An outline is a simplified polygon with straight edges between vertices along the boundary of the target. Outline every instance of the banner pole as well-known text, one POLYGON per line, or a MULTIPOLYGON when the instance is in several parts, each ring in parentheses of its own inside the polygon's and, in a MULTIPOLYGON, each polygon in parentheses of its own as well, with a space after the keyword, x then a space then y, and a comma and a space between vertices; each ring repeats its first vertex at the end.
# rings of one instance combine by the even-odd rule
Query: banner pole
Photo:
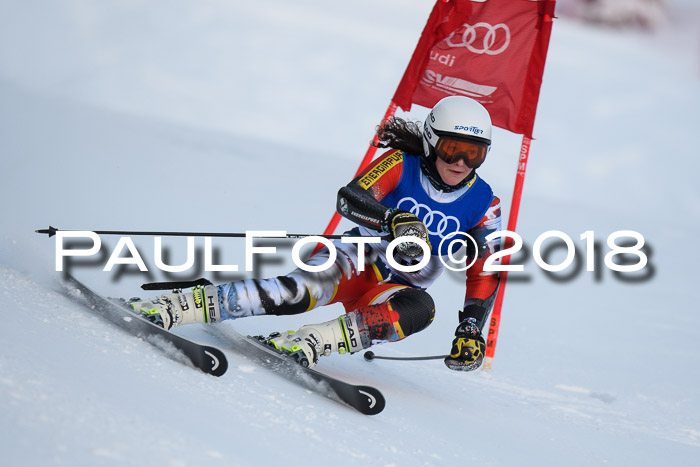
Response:
MULTIPOLYGON (((523 136, 513 193, 510 212, 507 226, 507 230, 515 232, 520 206, 524 181, 530 149, 531 138, 523 136)), ((507 280, 507 271, 500 272, 500 282, 491 317, 484 362, 484 369, 491 369, 495 352, 500 324, 501 318, 501 313, 507 280)), ((502 258, 501 264, 506 267, 510 262, 510 256, 506 256, 502 258)), ((512 241, 507 237, 505 244, 506 248, 512 245, 512 241)))
MULTIPOLYGON (((376 143, 378 143, 378 137, 376 131, 373 139, 353 178, 357 176, 372 160, 377 150, 376 143)), ((323 233, 323 235, 331 235, 336 229, 341 219, 341 217, 336 210, 333 215, 329 223, 323 233)), ((397 104, 393 101, 391 101, 383 118, 382 123, 392 117, 395 113, 397 109, 397 104)))

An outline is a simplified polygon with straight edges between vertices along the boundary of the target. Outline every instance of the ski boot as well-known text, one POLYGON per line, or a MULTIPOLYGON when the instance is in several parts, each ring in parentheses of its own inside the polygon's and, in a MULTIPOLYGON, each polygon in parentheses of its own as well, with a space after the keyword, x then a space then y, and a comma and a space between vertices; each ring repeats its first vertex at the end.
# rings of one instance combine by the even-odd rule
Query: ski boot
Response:
POLYGON ((327 356, 336 351, 342 354, 356 352, 364 348, 361 341, 355 313, 352 312, 333 320, 323 323, 303 326, 297 332, 289 331, 282 333, 273 333, 266 339, 267 343, 281 352, 288 354, 300 364, 306 367, 311 368, 317 364, 319 356, 327 356))
POLYGON ((217 287, 210 285, 193 287, 191 292, 183 292, 179 288, 170 293, 164 294, 154 299, 144 301, 139 298, 132 298, 126 302, 146 319, 168 330, 176 326, 193 323, 212 323, 221 321, 221 316, 219 304, 217 287))
POLYGON ((444 360, 445 365, 451 370, 462 371, 471 371, 479 368, 483 362, 485 349, 485 341, 478 326, 475 318, 467 318, 459 324, 455 332, 455 338, 452 343, 452 348, 449 355, 444 360))

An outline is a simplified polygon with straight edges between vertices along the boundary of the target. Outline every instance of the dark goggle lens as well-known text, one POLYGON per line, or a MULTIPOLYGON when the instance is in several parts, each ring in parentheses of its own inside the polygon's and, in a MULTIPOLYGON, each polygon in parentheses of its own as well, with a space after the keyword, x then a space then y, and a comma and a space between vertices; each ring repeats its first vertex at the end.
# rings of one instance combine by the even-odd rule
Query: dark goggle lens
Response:
POLYGON ((463 159, 466 165, 471 168, 477 168, 482 164, 485 159, 488 147, 485 143, 481 143, 446 137, 441 137, 438 142, 436 149, 437 155, 445 162, 449 164, 456 163, 459 159, 463 159))

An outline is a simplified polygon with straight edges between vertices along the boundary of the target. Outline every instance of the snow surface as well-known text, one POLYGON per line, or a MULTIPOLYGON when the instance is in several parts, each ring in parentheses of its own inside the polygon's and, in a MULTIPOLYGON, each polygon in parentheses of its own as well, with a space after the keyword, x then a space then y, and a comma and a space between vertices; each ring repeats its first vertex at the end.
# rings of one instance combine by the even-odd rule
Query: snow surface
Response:
MULTIPOLYGON (((323 358, 319 370, 383 390, 388 402, 384 413, 369 418, 288 382, 248 361, 200 325, 176 329, 177 333, 224 349, 231 369, 218 379, 184 366, 72 303, 62 294, 55 268, 55 242, 34 233, 37 228, 225 231, 283 229, 292 232, 321 232, 333 212, 337 188, 350 179, 400 78, 433 2, 425 0, 223 2, 56 1, 0 1, 0 201, 3 217, 0 235, 0 457, 1 465, 573 465, 698 465, 700 454, 700 325, 696 243, 700 228, 700 191, 697 184, 700 111, 700 43, 697 6, 687 0, 673 3, 668 26, 653 35, 600 29, 559 18, 554 25, 518 228, 530 248, 539 234, 556 228, 576 241, 578 265, 558 274, 544 274, 526 254, 524 271, 509 281, 494 370, 466 374, 448 371, 441 362, 365 362, 359 355, 323 358), (584 271, 585 246, 578 235, 593 229, 602 258, 609 233, 630 228, 645 235, 651 260, 644 273, 618 277, 599 263, 596 273, 584 271)), ((446 274, 431 290, 439 310, 432 327, 401 342, 372 349, 383 355, 427 355, 447 352, 464 292, 461 274, 446 274)), ((75 275, 111 296, 137 296, 140 282, 164 279, 163 273, 139 274, 133 267, 101 272, 116 240, 105 237, 102 257, 74 262, 75 275)), ((521 137, 497 130, 492 152, 481 173, 501 197, 507 217, 521 137)), ((266 333, 330 319, 343 312, 335 306, 294 317, 263 317, 220 324, 244 332, 266 333)), ((280 253, 259 264, 256 273, 267 277, 290 270, 290 242, 276 242, 280 253)), ((221 263, 244 265, 243 241, 215 240, 221 263)), ((172 265, 184 260, 184 239, 166 240, 172 265)), ((153 266, 153 241, 142 237, 136 242, 148 265, 153 266)), ((211 275, 218 281, 252 276, 242 272, 211 275)), ((416 107, 408 117, 422 119, 426 110, 416 107)))

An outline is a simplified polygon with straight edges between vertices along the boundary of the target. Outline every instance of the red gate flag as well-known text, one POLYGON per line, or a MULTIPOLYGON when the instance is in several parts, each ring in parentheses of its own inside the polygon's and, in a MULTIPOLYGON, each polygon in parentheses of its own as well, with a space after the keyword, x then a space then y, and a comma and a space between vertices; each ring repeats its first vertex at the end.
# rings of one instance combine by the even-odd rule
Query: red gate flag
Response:
POLYGON ((554 12, 555 0, 488 0, 481 2, 465 0, 438 0, 431 13, 417 46, 392 101, 407 112, 414 103, 431 109, 441 98, 452 95, 468 96, 482 103, 490 113, 494 125, 531 138, 554 12))
MULTIPOLYGON (((507 230, 515 230, 517 221, 527 161, 550 36, 556 0, 492 0, 480 1, 458 0, 437 0, 412 57, 391 102, 408 112, 414 103, 430 109, 445 96, 458 95, 470 97, 482 103, 490 113, 494 125, 522 135, 523 139, 507 230)), ((507 274, 502 272, 500 285, 491 316, 484 366, 490 369, 496 347, 507 274)), ((510 257, 503 257, 502 264, 507 265, 510 257)))
MULTIPOLYGON (((554 15, 556 0, 438 0, 431 13, 414 52, 385 115, 385 120, 393 115, 397 106, 408 112, 414 103, 430 109, 442 98, 454 95, 471 97, 484 105, 490 114, 494 125, 522 135, 523 139, 507 229, 515 232, 536 111, 554 15)), ((495 352, 507 276, 507 272, 502 272, 500 285, 492 311, 484 363, 484 368, 490 368, 495 352)), ((375 145, 370 145, 356 175, 372 160, 376 150, 375 145)), ((323 234, 334 233, 341 216, 336 211, 323 234)), ((510 259, 507 255, 501 261, 506 266, 510 259)))

